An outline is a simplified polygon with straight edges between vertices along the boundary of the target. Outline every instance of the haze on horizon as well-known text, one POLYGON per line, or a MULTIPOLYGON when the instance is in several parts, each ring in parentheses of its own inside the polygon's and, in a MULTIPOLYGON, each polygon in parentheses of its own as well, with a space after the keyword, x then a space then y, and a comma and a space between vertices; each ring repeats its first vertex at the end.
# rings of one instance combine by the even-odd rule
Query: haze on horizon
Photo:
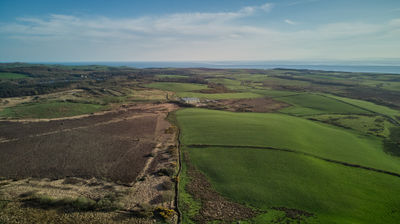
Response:
POLYGON ((116 1, 61 1, 39 0, 35 1, 21 0, 1 0, 0 5, 0 62, 21 61, 27 62, 60 61, 182 61, 200 60, 213 61, 238 60, 345 60, 396 59, 400 58, 400 1, 396 0, 377 1, 373 0, 340 0, 336 1, 320 0, 251 0, 191 1, 177 0, 165 1, 161 0, 137 1, 120 0, 116 1))

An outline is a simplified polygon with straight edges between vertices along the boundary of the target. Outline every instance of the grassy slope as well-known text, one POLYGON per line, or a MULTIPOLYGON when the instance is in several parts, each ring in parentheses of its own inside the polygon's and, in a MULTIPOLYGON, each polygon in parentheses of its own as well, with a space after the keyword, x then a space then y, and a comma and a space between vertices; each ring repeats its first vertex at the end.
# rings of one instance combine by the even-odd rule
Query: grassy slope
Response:
POLYGON ((155 83, 147 84, 146 87, 164 90, 166 91, 181 92, 194 91, 196 90, 207 89, 207 85, 200 84, 184 83, 163 82, 162 82, 153 82, 155 83))
MULTIPOLYGON (((208 176, 216 190, 225 196, 239 202, 266 210, 271 207, 278 206, 301 209, 317 214, 317 221, 324 223, 392 223, 400 217, 400 211, 395 208, 399 206, 400 179, 391 176, 330 163, 314 158, 292 153, 257 149, 229 148, 212 147, 196 149, 184 147, 189 152, 192 162, 203 172, 208 176)), ((253 145, 283 147, 301 150, 324 156, 330 158, 388 169, 399 170, 400 164, 398 160, 383 153, 380 139, 362 137, 350 131, 293 117, 277 114, 235 113, 197 109, 185 109, 177 112, 177 117, 182 130, 182 144, 216 144, 239 145, 253 145)), ((253 223, 264 223, 272 218, 268 215, 255 218, 253 223)), ((196 211, 197 205, 192 212, 196 211)))
POLYGON ((164 82, 160 83, 153 83, 146 85, 146 87, 175 92, 179 97, 195 97, 205 99, 222 99, 245 98, 257 98, 262 96, 260 95, 255 93, 245 92, 223 93, 213 94, 208 94, 197 92, 192 92, 199 90, 209 88, 205 85, 201 84, 181 83, 177 83, 164 82))
POLYGON ((253 93, 245 92, 225 93, 207 94, 203 93, 189 92, 181 92, 177 94, 180 97, 195 97, 205 99, 229 99, 248 98, 257 98, 261 97, 260 95, 253 93))
POLYGON ((13 73, 4 72, 0 72, 0 79, 16 79, 27 78, 28 76, 23 74, 13 73))
POLYGON ((64 102, 46 102, 42 103, 28 104, 23 104, 16 106, 4 109, 3 111, 0 111, 0 117, 15 118, 53 118, 74 116, 84 114, 95 112, 106 108, 105 106, 93 104, 76 103, 64 102))
POLYGON ((382 143, 379 138, 362 136, 354 132, 320 123, 310 121, 300 118, 279 114, 237 113, 199 109, 185 109, 177 112, 178 120, 182 130, 182 144, 189 144, 245 145, 256 146, 265 146, 291 149, 309 153, 326 158, 357 164, 389 171, 400 172, 400 159, 390 156, 383 152, 382 147, 382 143))
POLYGON ((317 220, 323 223, 395 223, 400 217, 399 207, 400 203, 400 179, 395 177, 334 164, 308 157, 285 152, 272 151, 256 149, 220 148, 205 148, 197 149, 189 149, 191 161, 203 172, 208 176, 216 190, 225 196, 239 202, 262 209, 267 210, 271 207, 281 207, 294 208, 308 211, 317 215, 317 220))
POLYGON ((383 106, 379 105, 366 101, 361 100, 353 99, 342 97, 330 95, 327 96, 349 103, 360 107, 365 108, 376 113, 382 114, 390 117, 400 122, 400 118, 396 118, 396 116, 400 116, 400 112, 396 110, 383 106))
POLYGON ((300 94, 296 95, 278 98, 277 99, 288 103, 294 105, 293 107, 285 108, 280 112, 296 115, 309 115, 329 113, 352 114, 371 114, 369 112, 357 107, 341 102, 337 100, 319 95, 311 94, 300 94))
POLYGON ((381 116, 374 116, 352 115, 345 115, 325 114, 323 115, 318 115, 310 116, 310 118, 316 119, 322 121, 328 122, 353 129, 365 134, 371 134, 386 137, 390 136, 390 129, 396 126, 391 123, 381 116))

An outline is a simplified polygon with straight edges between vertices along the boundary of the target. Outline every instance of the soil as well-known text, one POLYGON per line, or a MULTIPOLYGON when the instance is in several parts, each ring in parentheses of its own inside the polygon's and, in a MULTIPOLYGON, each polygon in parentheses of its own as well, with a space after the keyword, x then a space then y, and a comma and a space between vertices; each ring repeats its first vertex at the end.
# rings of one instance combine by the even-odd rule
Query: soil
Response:
POLYGON ((283 108, 290 106, 289 104, 268 98, 255 98, 253 99, 238 99, 220 100, 213 102, 208 103, 206 107, 212 109, 217 109, 230 111, 235 112, 258 112, 260 113, 277 111, 283 108))

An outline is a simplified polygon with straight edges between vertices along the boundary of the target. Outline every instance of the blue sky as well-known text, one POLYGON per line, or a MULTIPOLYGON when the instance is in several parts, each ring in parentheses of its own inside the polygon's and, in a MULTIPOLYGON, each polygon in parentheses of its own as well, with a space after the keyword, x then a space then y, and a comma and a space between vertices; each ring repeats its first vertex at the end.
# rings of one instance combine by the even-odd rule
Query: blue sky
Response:
POLYGON ((0 61, 25 61, 30 62, 75 61, 180 61, 203 60, 207 61, 240 60, 351 60, 396 59, 400 58, 400 0, 334 0, 272 0, 268 1, 254 0, 222 0, 218 1, 162 0, 133 1, 123 0, 71 1, 29 0, 0 0, 0 61))

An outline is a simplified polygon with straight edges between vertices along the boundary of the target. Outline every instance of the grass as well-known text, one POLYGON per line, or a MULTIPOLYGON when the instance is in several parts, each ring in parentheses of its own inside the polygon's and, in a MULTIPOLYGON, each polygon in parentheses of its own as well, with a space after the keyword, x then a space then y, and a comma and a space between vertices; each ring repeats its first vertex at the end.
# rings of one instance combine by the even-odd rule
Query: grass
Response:
POLYGON ((381 139, 377 137, 360 135, 356 132, 345 129, 307 120, 302 118, 279 114, 245 113, 238 113, 200 109, 189 108, 177 112, 177 118, 182 131, 181 139, 183 145, 198 144, 225 145, 261 146, 290 149, 308 153, 322 157, 384 170, 396 172, 400 172, 400 159, 390 156, 383 151, 383 144, 381 139))
POLYGON ((191 92, 181 92, 177 94, 177 96, 182 97, 194 97, 202 99, 211 99, 215 100, 220 99, 232 99, 251 98, 257 98, 261 97, 261 95, 249 92, 243 92, 225 93, 207 94, 203 93, 191 92))
POLYGON ((191 194, 187 193, 185 189, 186 185, 190 182, 190 178, 187 174, 187 168, 186 163, 182 163, 182 168, 180 177, 179 182, 179 207, 183 214, 182 219, 182 223, 189 224, 194 224, 194 222, 190 219, 192 218, 198 213, 201 208, 201 202, 198 201, 193 198, 191 194))
POLYGON ((379 114, 382 114, 387 116, 391 118, 400 122, 400 120, 395 116, 400 116, 400 112, 397 110, 392 109, 387 107, 375 104, 371 102, 361 100, 353 99, 342 97, 330 95, 328 95, 329 97, 340 100, 347 103, 361 107, 379 114))
POLYGON ((146 87, 151 88, 163 90, 165 91, 182 92, 194 91, 203 89, 207 89, 207 85, 200 84, 184 83, 164 82, 156 82, 149 84, 145 85, 146 87))
POLYGON ((53 198, 49 196, 45 195, 37 195, 35 194, 29 198, 23 200, 27 205, 36 206, 38 207, 51 209, 52 208, 69 208, 78 211, 92 211, 96 210, 101 211, 112 211, 118 209, 118 205, 116 203, 116 198, 108 195, 106 197, 102 198, 97 201, 85 197, 71 198, 53 198))
MULTIPOLYGON (((243 204, 247 204, 260 209, 267 210, 273 207, 283 207, 304 210, 315 214, 316 223, 396 223, 400 217, 399 203, 400 199, 400 182, 399 178, 321 161, 317 159, 291 153, 258 149, 226 148, 184 148, 189 152, 192 163, 208 177, 214 188, 224 196, 243 204)), ((256 217, 253 223, 264 223, 272 218, 269 216, 256 217)))
POLYGON ((26 78, 30 76, 28 76, 23 74, 15 73, 4 72, 0 72, 0 80, 3 79, 17 79, 26 78))
POLYGON ((67 117, 79 115, 86 114, 102 110, 107 108, 107 106, 99 105, 95 104, 77 103, 68 102, 50 101, 52 102, 30 103, 26 104, 22 104, 12 107, 6 108, 0 112, 0 117, 7 118, 52 118, 67 117))
POLYGON ((390 129, 396 126, 391 123, 385 118, 381 116, 374 116, 352 115, 332 115, 318 115, 308 117, 314 119, 331 124, 353 129, 358 131, 364 134, 370 134, 379 136, 384 137, 389 137, 390 133, 390 129))
POLYGON ((355 106, 339 101, 335 99, 326 97, 321 95, 311 94, 299 94, 295 95, 277 98, 276 99, 280 100, 293 105, 293 107, 286 108, 281 110, 281 112, 290 114, 303 116, 308 115, 332 113, 341 114, 371 114, 371 112, 367 111, 355 106))
POLYGON ((146 87, 175 92, 178 97, 194 97, 204 99, 226 99, 249 98, 257 98, 262 96, 259 94, 248 92, 221 93, 211 94, 196 92, 195 91, 209 88, 205 85, 201 84, 183 83, 179 83, 163 82, 157 83, 159 82, 155 83, 147 84, 146 87))
POLYGON ((299 93, 288 91, 275 90, 269 89, 251 89, 250 91, 253 93, 259 94, 265 97, 277 98, 280 97, 289 96, 294 95, 299 93))
POLYGON ((163 75, 159 74, 161 75, 156 75, 157 78, 183 78, 181 79, 189 78, 189 76, 179 75, 167 75, 161 74, 163 75))

